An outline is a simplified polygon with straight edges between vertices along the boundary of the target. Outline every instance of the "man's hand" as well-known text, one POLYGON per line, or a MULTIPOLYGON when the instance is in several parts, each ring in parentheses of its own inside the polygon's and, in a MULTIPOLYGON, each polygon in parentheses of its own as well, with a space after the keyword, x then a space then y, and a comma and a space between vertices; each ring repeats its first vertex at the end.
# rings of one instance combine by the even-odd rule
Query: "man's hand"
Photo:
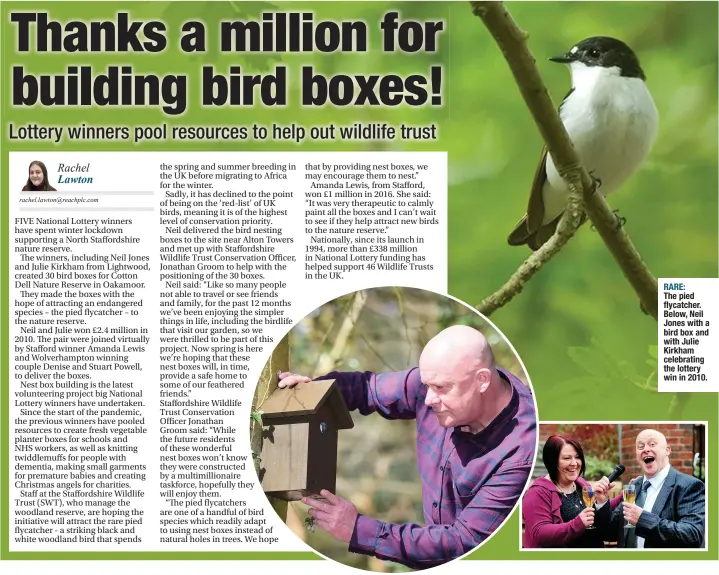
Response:
POLYGON ((305 497, 302 498, 302 502, 312 508, 308 512, 310 516, 314 518, 316 525, 320 527, 338 540, 346 543, 350 542, 354 529, 358 514, 356 507, 350 502, 339 497, 326 490, 321 490, 320 495, 327 499, 327 502, 320 501, 305 497))
POLYGON ((610 484, 607 478, 604 477, 597 481, 594 486, 594 490, 596 498, 596 503, 601 504, 607 501, 611 490, 614 486, 614 482, 610 484))
POLYGON ((279 379, 278 384, 279 388, 289 387, 293 387, 299 383, 304 383, 312 381, 309 377, 303 376, 289 372, 282 372, 277 374, 279 379))
POLYGON ((643 509, 637 505, 624 502, 623 505, 623 510, 624 518, 631 524, 636 526, 643 509))

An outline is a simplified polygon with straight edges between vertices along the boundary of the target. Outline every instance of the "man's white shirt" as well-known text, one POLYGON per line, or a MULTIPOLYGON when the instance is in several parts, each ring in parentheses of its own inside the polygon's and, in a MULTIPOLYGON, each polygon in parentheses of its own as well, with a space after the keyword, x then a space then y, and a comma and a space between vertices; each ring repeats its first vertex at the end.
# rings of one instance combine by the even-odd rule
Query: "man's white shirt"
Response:
MULTIPOLYGON (((658 495, 669 472, 672 465, 668 464, 651 479, 649 479, 644 475, 643 482, 650 481, 650 485, 647 489, 646 498, 642 509, 651 512, 658 495)), ((645 538, 637 536, 637 548, 644 548, 645 538)))

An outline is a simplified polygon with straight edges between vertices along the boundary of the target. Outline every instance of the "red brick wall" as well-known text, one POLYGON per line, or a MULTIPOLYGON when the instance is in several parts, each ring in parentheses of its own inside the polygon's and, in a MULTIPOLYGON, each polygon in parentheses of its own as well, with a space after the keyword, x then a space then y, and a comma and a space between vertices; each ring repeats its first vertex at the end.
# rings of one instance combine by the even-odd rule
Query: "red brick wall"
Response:
POLYGON ((552 435, 559 434, 558 430, 559 426, 558 424, 540 424, 540 442, 542 442, 552 435))
POLYGON ((666 436, 668 444, 671 449, 669 461, 678 471, 689 474, 693 473, 692 461, 693 457, 693 424, 624 424, 622 428, 622 460, 627 469, 625 473, 627 477, 634 478, 642 473, 636 458, 635 444, 637 435, 644 429, 651 428, 661 432, 666 436))
MULTIPOLYGON (((693 455, 693 424, 622 424, 621 450, 622 454, 621 460, 627 469, 623 478, 634 478, 641 474, 640 467, 636 460, 635 444, 637 435, 643 430, 649 428, 655 429, 664 434, 671 449, 669 461, 677 470, 691 475, 693 471, 692 461, 693 455)), ((560 433, 559 428, 560 424, 542 424, 540 426, 540 442, 545 441, 549 436, 560 433)))

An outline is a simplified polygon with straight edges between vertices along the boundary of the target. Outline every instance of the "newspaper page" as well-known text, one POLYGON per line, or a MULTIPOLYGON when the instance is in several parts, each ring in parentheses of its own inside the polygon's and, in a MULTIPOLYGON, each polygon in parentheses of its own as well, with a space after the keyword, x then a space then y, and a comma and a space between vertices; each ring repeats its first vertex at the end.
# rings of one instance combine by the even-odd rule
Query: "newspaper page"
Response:
POLYGON ((319 573, 398 572, 431 569, 470 574, 481 561, 550 573, 556 564, 602 573, 616 560, 636 570, 667 559, 675 569, 716 570, 717 446, 719 234, 717 105, 718 13, 717 2, 162 2, 2 2, 2 14, 2 282, 0 559, 2 573, 157 571, 313 570, 319 573))

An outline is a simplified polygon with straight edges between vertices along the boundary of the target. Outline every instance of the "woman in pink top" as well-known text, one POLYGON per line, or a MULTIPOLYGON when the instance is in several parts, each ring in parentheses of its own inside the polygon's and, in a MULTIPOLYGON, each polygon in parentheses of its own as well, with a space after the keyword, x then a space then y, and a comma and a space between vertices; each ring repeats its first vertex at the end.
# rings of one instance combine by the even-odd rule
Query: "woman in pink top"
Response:
MULTIPOLYGON (((542 454, 543 462, 549 474, 535 480, 523 496, 522 505, 522 515, 525 526, 523 548, 600 548, 604 546, 604 540, 613 538, 602 529, 592 528, 594 521, 594 506, 586 507, 582 498, 582 489, 590 484, 582 477, 586 467, 582 445, 574 439, 553 434, 545 443, 542 454)), ((598 490, 596 494, 596 503, 601 504, 607 500, 607 493, 598 490)), ((612 510, 621 500, 621 494, 610 502, 612 510)))

